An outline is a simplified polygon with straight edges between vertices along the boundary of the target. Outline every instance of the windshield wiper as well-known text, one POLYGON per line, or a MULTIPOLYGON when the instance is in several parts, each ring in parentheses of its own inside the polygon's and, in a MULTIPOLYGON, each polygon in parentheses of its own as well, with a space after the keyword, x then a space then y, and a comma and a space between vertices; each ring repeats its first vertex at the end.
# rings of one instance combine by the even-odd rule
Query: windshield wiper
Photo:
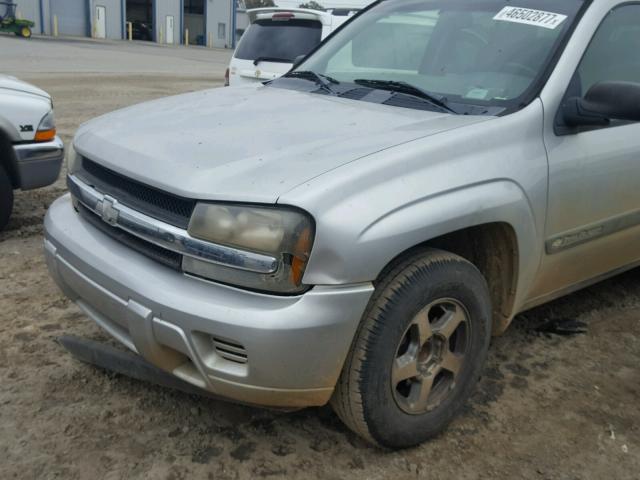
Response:
POLYGON ((285 77, 294 78, 300 78, 307 79, 313 81, 327 92, 331 94, 337 93, 331 88, 330 84, 338 85, 340 82, 333 78, 332 77, 316 73, 317 72, 303 70, 301 71, 295 70, 286 74, 285 77))
POLYGON ((261 56, 254 59, 253 64, 257 66, 259 63, 265 61, 279 63, 293 63, 291 59, 282 58, 276 57, 265 56, 261 56))
POLYGON ((418 87, 402 81, 379 80, 363 79, 356 79, 354 83, 367 87, 382 90, 386 90, 399 93, 407 94, 424 100, 444 110, 454 114, 459 114, 455 110, 448 106, 445 97, 439 97, 418 87))

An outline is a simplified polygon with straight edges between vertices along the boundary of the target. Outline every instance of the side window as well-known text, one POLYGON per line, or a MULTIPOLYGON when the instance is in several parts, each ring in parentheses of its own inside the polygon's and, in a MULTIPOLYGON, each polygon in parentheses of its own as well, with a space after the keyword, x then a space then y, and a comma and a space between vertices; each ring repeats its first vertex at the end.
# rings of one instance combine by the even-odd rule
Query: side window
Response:
POLYGON ((573 95, 584 96, 593 85, 603 81, 623 81, 640 83, 640 5, 627 5, 613 10, 600 25, 583 58, 572 83, 573 95))

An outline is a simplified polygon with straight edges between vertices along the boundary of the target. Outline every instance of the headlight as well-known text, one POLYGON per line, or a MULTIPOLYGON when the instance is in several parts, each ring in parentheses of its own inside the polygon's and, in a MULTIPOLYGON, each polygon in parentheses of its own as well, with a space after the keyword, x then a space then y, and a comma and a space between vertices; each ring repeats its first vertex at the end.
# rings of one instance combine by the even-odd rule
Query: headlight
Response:
POLYGON ((273 257, 277 260, 277 267, 272 273, 259 273, 220 265, 185 256, 183 260, 183 270, 201 276, 223 282, 257 290, 284 293, 297 293, 305 290, 302 279, 309 258, 314 236, 313 221, 308 214, 289 208, 247 206, 201 203, 196 206, 187 231, 192 237, 235 248, 248 254, 252 252, 273 257))
POLYGON ((44 142, 51 141, 55 138, 56 134, 55 119, 53 110, 51 110, 43 117, 40 123, 36 132, 35 139, 36 142, 44 142))
POLYGON ((67 151, 67 168, 69 174, 73 174, 79 168, 79 164, 80 158, 73 145, 73 141, 71 141, 68 146, 67 151))

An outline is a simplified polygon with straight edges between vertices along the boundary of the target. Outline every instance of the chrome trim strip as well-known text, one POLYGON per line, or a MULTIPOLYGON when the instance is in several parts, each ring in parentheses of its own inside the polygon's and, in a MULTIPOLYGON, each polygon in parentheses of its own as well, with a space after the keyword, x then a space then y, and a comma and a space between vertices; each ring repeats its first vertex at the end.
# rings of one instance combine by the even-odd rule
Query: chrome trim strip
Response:
POLYGON ((137 237, 171 251, 190 257, 214 264, 262 274, 270 274, 276 272, 278 267, 278 260, 273 257, 204 241, 191 237, 187 231, 145 215, 119 203, 116 199, 99 192, 82 181, 76 175, 70 174, 67 178, 67 185, 72 195, 82 204, 111 226, 121 229, 137 237))
POLYGON ((640 223, 640 210, 637 210, 607 219, 607 220, 562 233, 551 238, 546 241, 546 252, 550 255, 569 249, 606 236, 614 234, 627 229, 637 227, 640 223))

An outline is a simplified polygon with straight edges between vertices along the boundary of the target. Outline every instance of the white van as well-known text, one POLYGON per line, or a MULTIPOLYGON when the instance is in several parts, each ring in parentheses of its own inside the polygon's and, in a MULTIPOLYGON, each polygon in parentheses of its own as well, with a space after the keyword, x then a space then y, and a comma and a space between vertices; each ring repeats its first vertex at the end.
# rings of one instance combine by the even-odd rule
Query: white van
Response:
POLYGON ((272 7, 248 10, 250 25, 239 42, 225 75, 225 84, 230 86, 273 80, 289 71, 297 57, 307 54, 331 33, 355 14, 359 10, 350 8, 321 11, 308 9, 272 7))

